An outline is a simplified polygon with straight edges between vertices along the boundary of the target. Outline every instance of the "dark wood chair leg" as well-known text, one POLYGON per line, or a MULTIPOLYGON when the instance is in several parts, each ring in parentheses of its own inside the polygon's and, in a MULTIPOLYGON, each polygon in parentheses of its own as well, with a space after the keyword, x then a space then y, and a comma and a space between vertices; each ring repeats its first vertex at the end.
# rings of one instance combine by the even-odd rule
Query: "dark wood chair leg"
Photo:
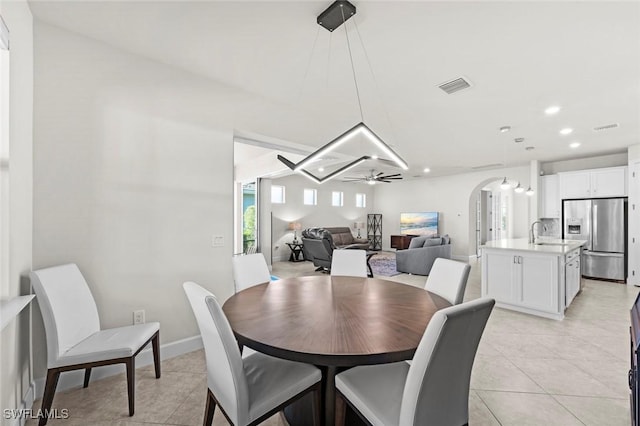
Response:
POLYGON ((336 391, 335 420, 335 426, 345 426, 346 408, 346 403, 344 399, 340 393, 336 391))
POLYGON ((128 397, 129 413, 129 417, 134 415, 135 388, 135 358, 131 357, 125 362, 126 366, 127 382, 128 397))
POLYGON ((87 368, 85 369, 84 382, 83 387, 86 388, 88 387, 90 379, 92 368, 87 368))
POLYGON ((314 426, 321 426, 322 406, 322 388, 319 383, 316 390, 313 393, 313 406, 312 404, 313 418, 314 426))
POLYGON ((160 361, 159 338, 159 333, 156 333, 152 339, 152 347, 154 362, 155 371, 155 375, 157 379, 161 377, 161 365, 160 361))
POLYGON ((41 409, 42 411, 41 416, 39 422, 39 426, 45 426, 48 420, 48 413, 50 412, 60 374, 60 370, 56 369, 48 369, 47 374, 45 388, 43 396, 41 409))
POLYGON ((207 388, 207 398, 206 403, 205 414, 203 424, 203 426, 211 426, 213 421, 216 404, 215 400, 211 391, 207 388))

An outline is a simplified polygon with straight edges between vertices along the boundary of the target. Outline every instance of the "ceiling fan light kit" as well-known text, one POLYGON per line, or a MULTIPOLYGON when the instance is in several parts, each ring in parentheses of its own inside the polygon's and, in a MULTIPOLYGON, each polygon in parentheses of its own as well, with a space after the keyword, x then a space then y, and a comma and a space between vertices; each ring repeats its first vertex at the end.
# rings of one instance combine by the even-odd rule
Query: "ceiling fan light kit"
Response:
MULTIPOLYGON (((353 127, 303 159, 299 163, 294 163, 279 154, 277 158, 292 170, 320 184, 370 159, 378 159, 377 155, 370 156, 366 155, 321 178, 317 177, 307 170, 307 166, 348 141, 352 140, 357 135, 363 135, 398 166, 404 170, 408 170, 408 164, 387 144, 364 123, 362 108, 348 34, 345 26, 345 31, 358 103, 361 121, 353 127)), ((317 17, 317 23, 324 28, 331 32, 343 24, 357 12, 355 6, 347 1, 335 1, 317 17)))

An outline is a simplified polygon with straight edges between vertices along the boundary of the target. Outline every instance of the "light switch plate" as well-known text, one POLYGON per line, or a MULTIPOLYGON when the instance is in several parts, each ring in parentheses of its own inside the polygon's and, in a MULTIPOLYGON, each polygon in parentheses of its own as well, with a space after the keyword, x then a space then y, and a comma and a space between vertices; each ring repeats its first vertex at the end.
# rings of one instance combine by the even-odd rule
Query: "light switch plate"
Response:
POLYGON ((224 236, 220 235, 213 235, 212 240, 212 247, 223 247, 224 245, 224 236))

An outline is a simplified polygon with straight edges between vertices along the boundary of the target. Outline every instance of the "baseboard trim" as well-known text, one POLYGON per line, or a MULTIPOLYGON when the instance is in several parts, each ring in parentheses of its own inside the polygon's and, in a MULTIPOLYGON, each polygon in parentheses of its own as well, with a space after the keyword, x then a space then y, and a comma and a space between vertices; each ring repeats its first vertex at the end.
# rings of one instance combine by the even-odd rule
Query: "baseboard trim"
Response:
POLYGON ((15 411, 22 411, 25 415, 18 416, 12 419, 8 422, 8 426, 25 426, 26 422, 29 417, 27 413, 33 406, 35 399, 35 381, 32 381, 29 386, 20 404, 15 411))
MULTIPOLYGON (((161 360, 165 360, 203 348, 202 337, 199 335, 164 344, 160 346, 160 356, 161 360)), ((82 386, 84 377, 84 370, 74 370, 76 371, 63 372, 60 376, 56 391, 57 392, 78 388, 82 386)), ((108 377, 119 374, 125 371, 124 364, 99 367, 92 369, 91 381, 99 380, 108 377)), ((149 343, 148 347, 140 352, 136 358, 136 368, 142 367, 153 364, 153 357, 152 350, 149 343)), ((41 398, 44 391, 45 377, 34 380, 35 394, 35 399, 41 398)), ((33 399, 28 407, 29 409, 33 404, 33 399)))

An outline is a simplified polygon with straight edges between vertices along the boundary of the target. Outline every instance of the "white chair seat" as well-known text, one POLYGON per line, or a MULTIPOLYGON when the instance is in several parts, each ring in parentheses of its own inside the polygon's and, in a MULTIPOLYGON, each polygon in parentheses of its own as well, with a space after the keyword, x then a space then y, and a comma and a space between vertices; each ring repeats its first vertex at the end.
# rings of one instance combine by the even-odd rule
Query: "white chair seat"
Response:
POLYGON ((316 383, 321 379, 321 373, 319 369, 312 365, 284 360, 257 352, 247 357, 242 357, 249 390, 249 415, 250 421, 254 421, 275 407, 290 399, 316 383))
POLYGON ((399 424, 401 406, 403 393, 409 368, 407 362, 396 362, 396 363, 356 367, 348 370, 336 376, 336 387, 351 403, 359 411, 375 426, 393 426, 399 424))
POLYGON ((130 357, 159 330, 159 322, 151 322, 144 324, 121 327, 103 330, 97 332, 84 339, 61 355, 50 368, 119 358, 130 357))

